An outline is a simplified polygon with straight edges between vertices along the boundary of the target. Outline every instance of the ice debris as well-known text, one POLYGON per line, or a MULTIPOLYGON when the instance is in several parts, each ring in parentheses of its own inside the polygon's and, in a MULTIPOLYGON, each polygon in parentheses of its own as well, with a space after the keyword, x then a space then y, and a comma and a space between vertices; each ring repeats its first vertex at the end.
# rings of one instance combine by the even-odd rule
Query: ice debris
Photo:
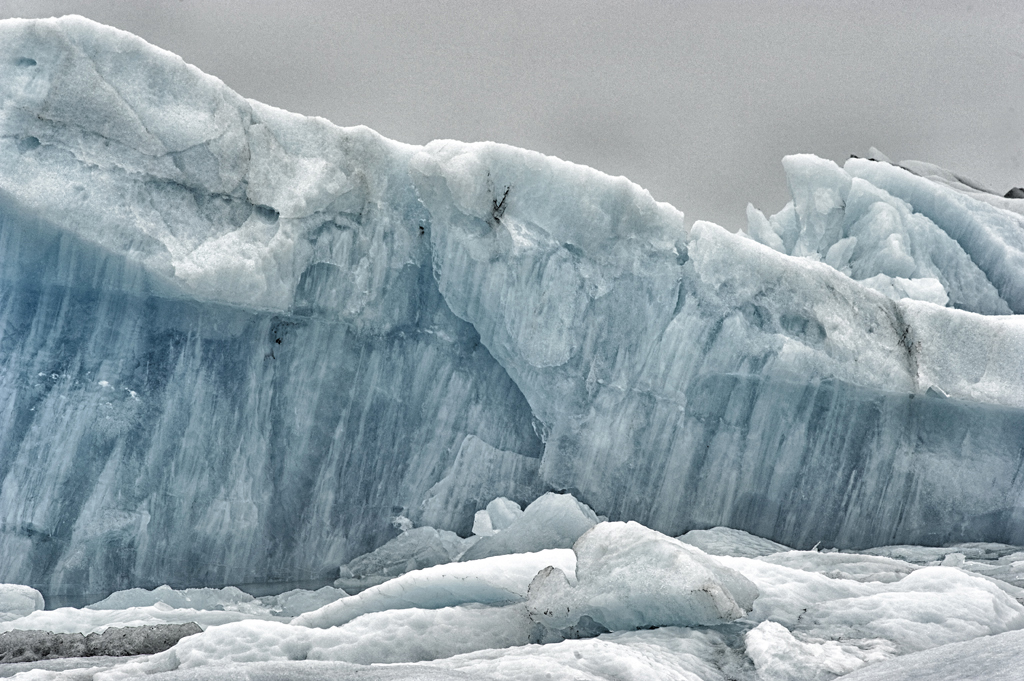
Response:
MULTIPOLYGON (((599 522, 595 512, 570 494, 546 493, 531 503, 518 515, 506 505, 502 504, 499 511, 496 507, 495 517, 499 520, 500 531, 483 537, 464 553, 462 560, 473 560, 490 556, 538 551, 545 548, 569 548, 586 532, 599 522)), ((490 518, 491 508, 489 504, 487 511, 490 518)))

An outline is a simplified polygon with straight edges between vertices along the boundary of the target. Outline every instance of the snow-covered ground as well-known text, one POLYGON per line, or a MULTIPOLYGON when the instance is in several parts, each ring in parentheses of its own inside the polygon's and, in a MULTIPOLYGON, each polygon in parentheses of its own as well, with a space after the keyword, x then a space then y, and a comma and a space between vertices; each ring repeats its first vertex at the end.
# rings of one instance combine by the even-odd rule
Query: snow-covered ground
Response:
POLYGON ((41 598, 25 586, 0 588, 0 632, 20 629, 91 633, 119 626, 196 622, 206 631, 184 638, 164 653, 126 658, 74 658, 0 666, 0 674, 22 679, 122 679, 148 676, 164 679, 308 678, 644 679, 825 680, 848 674, 851 679, 923 679, 959 668, 956 678, 1010 678, 1024 666, 1024 548, 987 543, 937 547, 891 546, 861 552, 797 551, 737 530, 716 527, 672 538, 637 524, 601 521, 569 495, 548 494, 522 512, 509 500, 497 499, 476 523, 483 533, 463 540, 470 547, 505 533, 509 540, 493 555, 416 568, 414 557, 430 550, 437 536, 411 528, 375 552, 374 561, 384 573, 404 559, 410 569, 351 596, 333 587, 255 599, 237 589, 127 590, 82 609, 41 610, 41 598))

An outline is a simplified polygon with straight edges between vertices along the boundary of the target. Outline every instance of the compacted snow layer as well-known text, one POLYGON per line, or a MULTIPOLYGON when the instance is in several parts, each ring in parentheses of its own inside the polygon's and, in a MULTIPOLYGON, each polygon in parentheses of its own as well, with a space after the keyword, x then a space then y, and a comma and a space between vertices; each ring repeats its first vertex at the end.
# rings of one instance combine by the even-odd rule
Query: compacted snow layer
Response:
MULTIPOLYGON (((0 580, 34 585, 46 594, 97 594, 165 583, 198 586, 326 579, 354 558, 384 545, 409 523, 469 535, 477 511, 497 496, 522 505, 550 490, 568 490, 603 517, 637 521, 667 534, 726 525, 799 549, 977 541, 1024 542, 1020 453, 1024 447, 1024 318, 1005 314, 1022 309, 1020 215, 887 164, 853 160, 843 168, 806 155, 785 160, 794 203, 769 220, 751 211, 751 235, 737 235, 703 221, 686 230, 682 214, 623 178, 500 144, 438 141, 422 147, 394 143, 365 128, 342 128, 247 100, 178 58, 124 32, 72 17, 0 23, 0 447, 0 580)), ((510 524, 469 549, 479 555, 521 550, 540 535, 510 524)), ((584 526, 557 529, 568 544, 584 526)))

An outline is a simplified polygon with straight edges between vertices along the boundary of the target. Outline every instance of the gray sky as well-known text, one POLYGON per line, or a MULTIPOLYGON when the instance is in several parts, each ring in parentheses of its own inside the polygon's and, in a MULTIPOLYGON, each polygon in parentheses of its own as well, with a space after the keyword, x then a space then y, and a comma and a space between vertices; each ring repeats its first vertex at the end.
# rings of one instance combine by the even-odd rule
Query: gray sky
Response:
POLYGON ((396 140, 421 144, 433 139, 494 140, 537 150, 629 178, 686 212, 688 220, 709 219, 734 229, 744 223, 747 200, 771 214, 789 199, 779 159, 789 153, 810 152, 839 161, 875 146, 896 160, 908 158, 933 162, 981 181, 1002 193, 1014 185, 1024 185, 1024 2, 1003 0, 922 2, 705 0, 701 2, 467 0, 463 2, 416 2, 411 0, 309 1, 148 0, 92 1, 0 0, 0 17, 81 14, 140 35, 218 77, 241 94, 289 110, 325 117, 340 125, 365 124, 396 140))

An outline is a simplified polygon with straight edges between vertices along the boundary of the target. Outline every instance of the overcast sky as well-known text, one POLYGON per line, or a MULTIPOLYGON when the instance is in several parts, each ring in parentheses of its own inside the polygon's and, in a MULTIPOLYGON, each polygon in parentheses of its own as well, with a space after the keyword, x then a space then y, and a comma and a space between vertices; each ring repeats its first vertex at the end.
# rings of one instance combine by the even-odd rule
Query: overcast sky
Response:
POLYGON ((319 1, 135 0, 75 2, 0 0, 0 17, 80 14, 140 35, 218 77, 242 95, 344 125, 365 124, 394 139, 417 144, 440 138, 494 140, 537 150, 629 178, 686 212, 688 219, 710 219, 734 229, 743 223, 747 200, 771 214, 789 198, 779 160, 788 153, 810 152, 839 161, 875 146, 893 158, 931 161, 1003 191, 1024 183, 1024 4, 1018 0, 915 2, 710 1, 642 2, 495 1, 417 2, 411 0, 319 1))

